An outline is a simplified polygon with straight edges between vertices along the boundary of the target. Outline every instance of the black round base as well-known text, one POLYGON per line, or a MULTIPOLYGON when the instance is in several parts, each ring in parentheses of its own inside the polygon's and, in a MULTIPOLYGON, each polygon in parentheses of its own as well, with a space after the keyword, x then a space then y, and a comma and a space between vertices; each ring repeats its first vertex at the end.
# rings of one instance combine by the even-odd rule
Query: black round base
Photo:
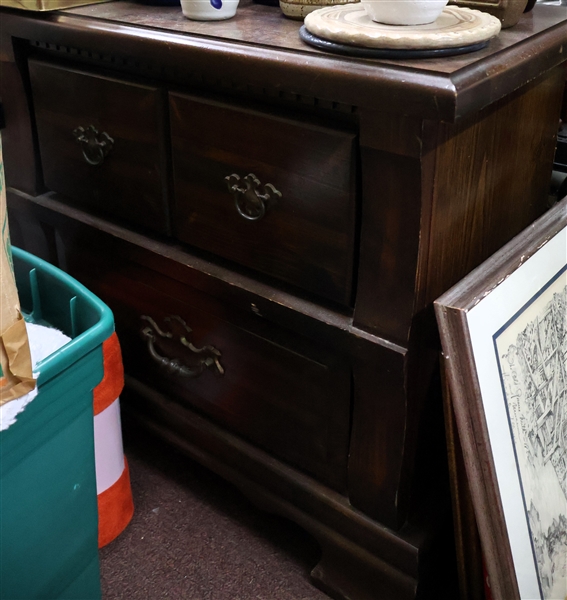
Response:
POLYGON ((433 49, 406 49, 374 48, 344 44, 328 40, 311 33, 303 24, 299 31, 300 38, 308 44, 323 50, 334 53, 349 56, 368 58, 406 59, 423 58, 433 58, 450 56, 463 54, 476 51, 486 47, 489 40, 465 46, 433 49))

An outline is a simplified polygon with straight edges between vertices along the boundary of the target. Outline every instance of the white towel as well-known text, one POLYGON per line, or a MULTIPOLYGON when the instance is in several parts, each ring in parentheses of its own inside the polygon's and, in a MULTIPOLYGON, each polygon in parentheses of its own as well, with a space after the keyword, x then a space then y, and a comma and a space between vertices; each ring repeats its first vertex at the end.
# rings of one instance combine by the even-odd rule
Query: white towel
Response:
MULTIPOLYGON (((30 347, 34 376, 37 380, 39 373, 35 371, 37 364, 68 343, 72 339, 57 329, 30 323, 26 323, 30 347)), ((24 410, 27 405, 37 396, 38 391, 37 387, 27 394, 0 406, 0 431, 4 431, 16 422, 16 416, 24 410)))

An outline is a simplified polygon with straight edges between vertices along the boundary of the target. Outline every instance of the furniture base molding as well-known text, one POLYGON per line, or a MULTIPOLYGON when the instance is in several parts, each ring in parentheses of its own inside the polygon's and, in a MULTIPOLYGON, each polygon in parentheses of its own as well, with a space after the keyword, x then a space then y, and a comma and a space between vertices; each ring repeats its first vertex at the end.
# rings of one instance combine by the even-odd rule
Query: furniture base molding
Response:
POLYGON ((170 443, 196 461, 231 482, 251 501, 262 510, 285 517, 299 525, 316 539, 321 548, 321 559, 311 572, 313 583, 336 600, 356 599, 361 600, 407 600, 419 598, 438 598, 439 587, 429 590, 420 588, 419 577, 423 560, 427 560, 427 535, 417 529, 406 533, 394 532, 376 523, 352 507, 347 499, 338 494, 333 494, 310 478, 302 475, 193 412, 185 409, 132 377, 127 377, 123 401, 125 417, 151 433, 170 443))

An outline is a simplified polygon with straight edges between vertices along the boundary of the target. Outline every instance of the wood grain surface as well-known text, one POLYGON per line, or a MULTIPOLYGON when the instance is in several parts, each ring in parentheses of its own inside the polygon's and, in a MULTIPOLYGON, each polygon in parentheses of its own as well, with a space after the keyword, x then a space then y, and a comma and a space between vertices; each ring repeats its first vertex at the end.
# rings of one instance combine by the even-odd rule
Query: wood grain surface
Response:
POLYGON ((352 296, 352 279, 355 243, 356 192, 355 133, 215 103, 205 103, 199 99, 170 93, 171 125, 175 196, 174 220, 176 236, 183 241, 289 282, 343 304, 349 304, 352 296), (236 210, 234 194, 228 190, 226 178, 234 174, 238 176, 237 186, 244 189, 244 178, 252 173, 260 182, 255 194, 264 194, 266 183, 274 187, 282 197, 274 197, 274 204, 262 218, 256 221, 247 220, 236 210))

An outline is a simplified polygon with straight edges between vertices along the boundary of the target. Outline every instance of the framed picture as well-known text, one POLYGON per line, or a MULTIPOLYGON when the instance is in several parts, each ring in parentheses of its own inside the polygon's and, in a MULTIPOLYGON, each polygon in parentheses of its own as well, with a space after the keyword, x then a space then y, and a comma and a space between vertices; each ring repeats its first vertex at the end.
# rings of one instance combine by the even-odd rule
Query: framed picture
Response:
POLYGON ((508 600, 565 600, 567 596, 567 197, 434 303, 440 331, 445 369, 485 562, 493 598, 508 600))

